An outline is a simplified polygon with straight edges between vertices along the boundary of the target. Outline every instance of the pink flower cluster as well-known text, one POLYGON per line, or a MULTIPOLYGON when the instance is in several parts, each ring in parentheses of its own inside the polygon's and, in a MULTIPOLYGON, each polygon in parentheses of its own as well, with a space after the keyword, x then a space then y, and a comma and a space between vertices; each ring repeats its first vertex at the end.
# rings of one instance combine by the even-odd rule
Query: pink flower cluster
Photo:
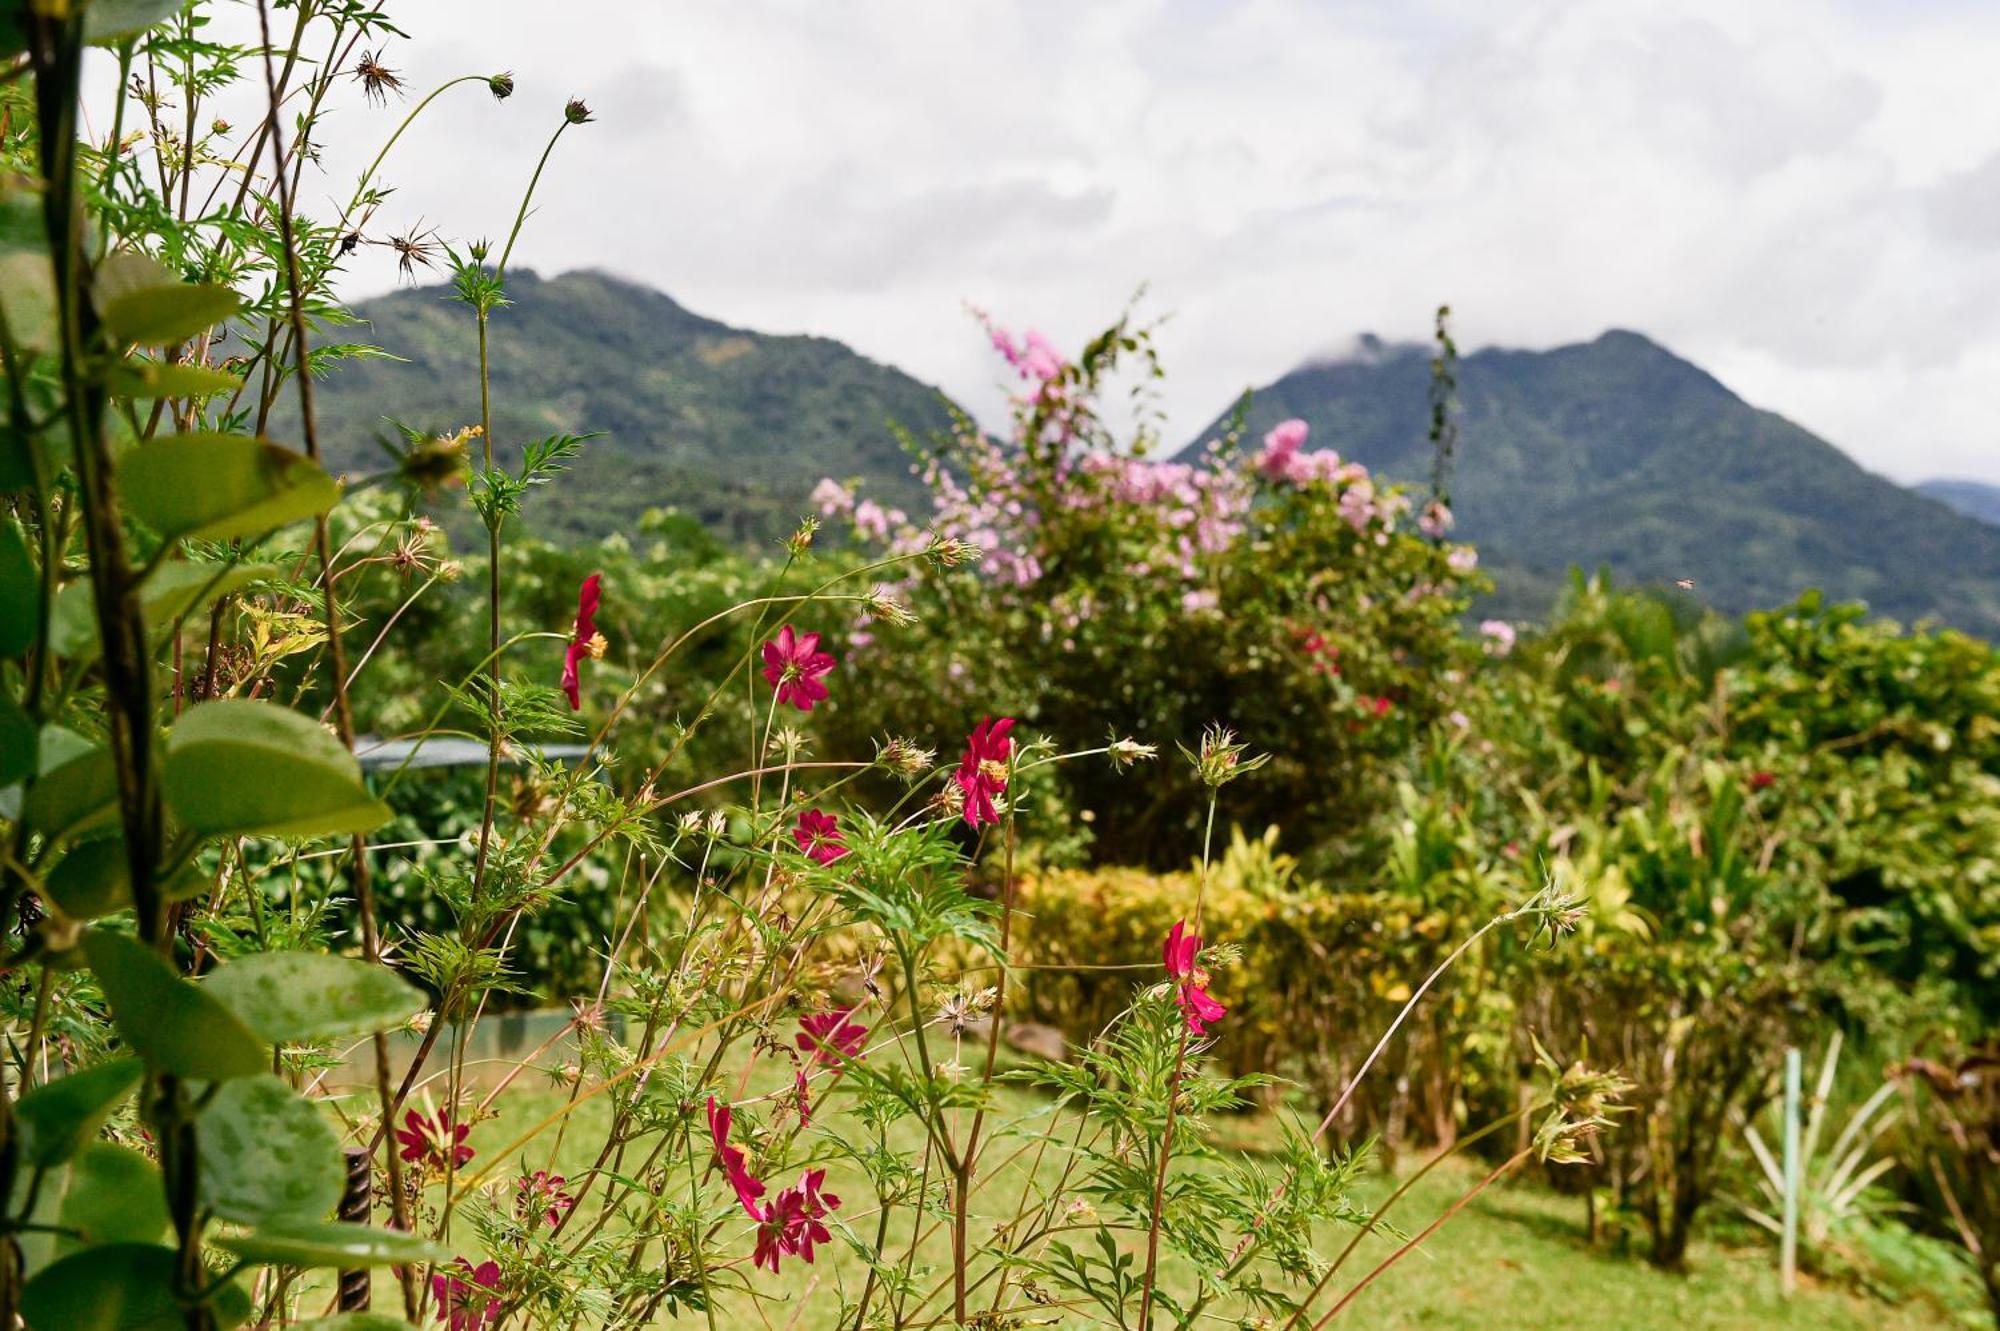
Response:
POLYGON ((746 1213, 759 1225, 752 1264, 777 1274, 781 1256, 795 1255, 812 1264, 816 1245, 832 1239, 824 1218, 841 1205, 839 1197, 823 1192, 824 1169, 806 1169, 797 1184, 780 1190, 767 1206, 763 1201, 767 1186, 750 1173, 743 1151, 729 1142, 732 1111, 709 1097, 707 1114, 717 1159, 746 1213))

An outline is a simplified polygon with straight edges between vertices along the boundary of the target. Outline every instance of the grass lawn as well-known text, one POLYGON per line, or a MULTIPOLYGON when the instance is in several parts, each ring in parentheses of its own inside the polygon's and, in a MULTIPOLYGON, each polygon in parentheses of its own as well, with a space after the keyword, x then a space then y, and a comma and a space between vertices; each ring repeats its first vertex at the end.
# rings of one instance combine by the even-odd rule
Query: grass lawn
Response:
MULTIPOLYGON (((1526 1180, 1494 1187, 1358 1298, 1335 1324, 1373 1331, 1406 1328, 1500 1331, 1576 1326, 1598 1331, 1647 1331, 1662 1328, 1912 1331, 1993 1324, 1951 1317, 1925 1300, 1895 1305, 1811 1280, 1788 1303, 1777 1296, 1774 1254, 1770 1246, 1732 1247, 1698 1242, 1688 1276, 1663 1275, 1636 1259, 1594 1249, 1584 1241, 1581 1203, 1526 1180)), ((857 1265, 837 1251, 813 1269, 792 1261, 779 1281, 757 1274, 756 1287, 773 1295, 754 1310, 741 1294, 719 1297, 715 1325, 831 1331, 839 1300, 826 1285, 839 1267, 853 1277, 857 1265)), ((561 1103, 558 1094, 525 1079, 500 1101, 505 1117, 477 1125, 472 1138, 482 1165, 561 1103)), ((1478 1176, 1474 1165, 1452 1162, 1424 1181, 1402 1203, 1394 1218, 1407 1230, 1416 1231, 1455 1201, 1478 1176)), ((604 1116, 596 1103, 577 1114, 555 1164, 572 1175, 583 1173, 593 1156, 604 1116)), ((872 1235, 872 1225, 863 1220, 870 1194, 857 1173, 835 1166, 827 1186, 847 1199, 843 1214, 872 1235)), ((1393 1247, 1387 1238, 1367 1242, 1347 1267, 1355 1280, 1393 1247)), ((724 1230, 720 1246, 739 1255, 746 1275, 751 1241, 747 1222, 724 1230)), ((926 1289, 944 1274, 945 1244, 941 1235, 925 1243, 920 1258, 932 1268, 926 1289)), ((1006 1179, 982 1198, 990 1209, 1011 1209, 1022 1179, 1006 1179)), ((1226 1128, 1230 1139, 1253 1145, 1262 1134, 1258 1120, 1232 1120, 1226 1128)), ((1009 1115, 1032 1115, 1037 1099, 1008 1091, 1002 1105, 1009 1115)), ((551 1138, 545 1137, 522 1153, 525 1169, 545 1165, 551 1138)), ((395 1307, 395 1295, 385 1282, 378 1284, 378 1308, 395 1307)), ((898 1213, 894 1232, 908 1235, 907 1211, 898 1213)), ((1061 1325, 1053 1311, 1032 1325, 1061 1325)), ((1373 1180, 1377 1196, 1388 1191, 1388 1181, 1373 1180)), ((680 1324, 706 1326, 698 1315, 680 1324)), ((990 1161, 1008 1153, 1004 1142, 990 1161)))

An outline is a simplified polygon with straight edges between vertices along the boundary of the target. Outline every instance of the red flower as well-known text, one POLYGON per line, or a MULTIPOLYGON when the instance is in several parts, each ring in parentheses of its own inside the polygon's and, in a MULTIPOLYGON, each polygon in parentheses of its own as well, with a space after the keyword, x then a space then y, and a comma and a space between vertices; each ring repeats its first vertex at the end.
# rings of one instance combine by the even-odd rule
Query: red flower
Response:
POLYGON ((803 1068, 795 1069, 795 1091, 800 1119, 801 1128, 810 1126, 812 1109, 807 1075, 803 1068))
POLYGON ((766 1216, 760 1201, 766 1190, 765 1185, 750 1174, 747 1168, 743 1151, 729 1144, 729 1137, 732 1112, 728 1106, 719 1106, 712 1096, 707 1101, 708 1120, 718 1160, 744 1208, 752 1219, 762 1221, 766 1216))
POLYGON ((1205 1037, 1208 1033, 1206 1024, 1221 1019, 1228 1010, 1205 991, 1210 978, 1197 962, 1202 940, 1186 930, 1185 921, 1177 921, 1163 942, 1163 962, 1169 978, 1177 982, 1175 1001, 1185 1014, 1189 1031, 1197 1037, 1205 1037))
POLYGON ((432 1275, 432 1292, 438 1304, 438 1320, 447 1323, 450 1331, 478 1331, 496 1321, 502 1309, 502 1301, 497 1295, 501 1285, 501 1272, 496 1262, 487 1260, 475 1268, 463 1257, 457 1259, 455 1267, 432 1275), (478 1291, 495 1291, 484 1295, 478 1291))
POLYGON ((844 834, 838 829, 836 816, 813 810, 807 810, 801 813, 792 834, 800 850, 821 865, 829 864, 850 853, 844 844, 844 834))
POLYGON ((778 703, 791 703, 803 712, 810 712, 815 704, 829 697, 827 687, 819 681, 836 667, 836 659, 829 653, 819 650, 820 635, 816 633, 796 635, 791 625, 785 625, 773 640, 763 645, 764 677, 776 687, 778 703))
POLYGON ((580 710, 580 686, 579 665, 583 658, 601 659, 607 647, 606 641, 595 625, 595 615, 599 607, 601 574, 593 573, 580 585, 577 611, 572 638, 566 650, 561 687, 573 710, 580 710))
POLYGON ((814 1062, 822 1066, 838 1066, 846 1060, 854 1058, 864 1046, 868 1028, 851 1021, 852 1008, 807 1015, 800 1020, 801 1032, 796 1038, 798 1049, 813 1056, 814 1062))
POLYGON ((997 721, 988 718, 982 720, 969 737, 961 763, 953 778, 963 794, 963 815, 968 826, 976 829, 984 823, 998 823, 1000 819, 993 798, 1004 793, 1007 787, 1012 746, 1010 734, 1015 719, 1005 717, 997 721))
POLYGON ((575 1203, 574 1197, 564 1190, 566 1182, 565 1176, 553 1174, 544 1169, 535 1171, 532 1176, 524 1176, 517 1181, 516 1214, 531 1216, 538 1212, 542 1213, 551 1227, 559 1224, 563 1214, 572 1209, 575 1203))
POLYGON ((462 1167, 475 1157, 474 1149, 464 1143, 469 1131, 466 1124, 453 1124, 449 1110, 439 1110, 434 1119, 428 1118, 413 1110, 406 1114, 405 1127, 397 1130, 394 1135, 402 1147, 400 1157, 407 1161, 425 1160, 441 1169, 447 1167, 447 1157, 451 1168, 462 1167))
POLYGON ((780 1255, 798 1255, 809 1264, 813 1262, 815 1244, 831 1241, 831 1232, 823 1223, 823 1217, 841 1206, 839 1197, 821 1192, 825 1170, 806 1170, 799 1184, 780 1191, 760 1225, 752 1264, 777 1273, 780 1255))
POLYGON ((1774 784, 1776 780, 1775 774, 1767 770, 1759 770, 1752 773, 1749 778, 1749 784, 1752 790, 1763 790, 1774 784))

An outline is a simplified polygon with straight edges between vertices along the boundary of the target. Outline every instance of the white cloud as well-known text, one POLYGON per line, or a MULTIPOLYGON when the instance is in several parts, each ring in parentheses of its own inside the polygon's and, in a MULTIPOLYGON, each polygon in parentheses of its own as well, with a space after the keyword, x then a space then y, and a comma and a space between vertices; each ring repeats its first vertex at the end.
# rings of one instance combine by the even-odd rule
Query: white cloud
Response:
MULTIPOLYGON (((594 265, 656 284, 698 311, 758 328, 827 333, 991 410, 999 378, 963 302, 1075 343, 1106 321, 1142 281, 1167 324, 1168 410, 1189 434, 1235 394, 1365 330, 1422 337, 1433 305, 1451 300, 1466 344, 1551 345, 1622 325, 1643 330, 1894 477, 1964 474, 2000 481, 1989 403, 2000 383, 2000 79, 2000 9, 1973 4, 1803 0, 1422 0, 1396 7, 1353 0, 854 1, 688 0, 673 4, 427 0, 398 9, 413 38, 388 52, 416 95, 452 73, 514 69, 520 92, 498 107, 474 87, 450 94, 412 130, 389 164, 391 227, 423 217, 450 237, 505 233, 519 189, 568 95, 584 95, 600 120, 564 136, 515 259, 547 272, 594 265)), ((323 193, 335 195, 407 105, 372 110, 347 96, 323 193)), ((356 294, 394 280, 379 258, 356 272, 356 294)))

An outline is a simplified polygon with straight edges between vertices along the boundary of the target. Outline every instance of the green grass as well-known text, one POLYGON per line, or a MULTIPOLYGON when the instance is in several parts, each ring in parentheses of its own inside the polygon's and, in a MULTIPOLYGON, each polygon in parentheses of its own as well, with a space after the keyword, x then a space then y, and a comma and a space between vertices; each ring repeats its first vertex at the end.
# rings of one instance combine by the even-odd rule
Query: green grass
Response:
MULTIPOLYGON (((1669 1328, 1915 1331, 1992 1323, 1953 1317, 1924 1299, 1894 1304, 1808 1278, 1790 1302, 1779 1299, 1773 1249, 1699 1241, 1684 1277, 1657 1272, 1637 1257, 1594 1248, 1585 1239, 1581 1199, 1560 1196, 1530 1179, 1501 1184, 1472 1201, 1452 1222, 1363 1293, 1335 1324, 1370 1331, 1412 1328, 1494 1331, 1571 1326, 1611 1331, 1669 1328)), ((833 1331, 836 1281, 854 1278, 857 1267, 837 1247, 814 1268, 792 1261, 776 1282, 747 1266, 752 1241, 747 1222, 724 1229, 719 1242, 765 1295, 757 1309, 740 1293, 719 1298, 715 1325, 833 1331)), ((559 1106, 560 1096, 526 1077, 501 1102, 503 1117, 478 1125, 472 1138, 482 1165, 559 1106)), ((1480 1176, 1474 1163, 1451 1162, 1414 1187, 1393 1217, 1405 1231, 1415 1232, 1455 1202, 1480 1176)), ((576 1116, 555 1161, 557 1169, 579 1175, 594 1155, 603 1118, 600 1104, 590 1104, 576 1116)), ((842 1215, 867 1232, 868 1190, 857 1174, 835 1166, 828 1187, 845 1198, 842 1215)), ((1026 1172, 1019 1166, 978 1199, 989 1209, 1011 1211, 1026 1172)), ((1392 1239, 1369 1239, 1345 1270, 1346 1281, 1357 1279, 1395 1247, 1392 1239)), ((925 1242, 918 1257, 932 1272, 920 1285, 927 1288, 945 1276, 945 1240, 940 1233, 925 1242)), ((1269 1127, 1264 1120, 1240 1119, 1224 1124, 1226 1140, 1255 1148, 1269 1127)), ((1033 1097, 1010 1092, 1001 1101, 1008 1116, 1033 1115, 1039 1106, 1033 1097)), ((526 1169, 547 1164, 551 1136, 522 1153, 526 1169)), ((892 1234, 907 1239, 908 1212, 899 1212, 892 1234)), ((1389 1191, 1389 1180, 1373 1179, 1371 1201, 1389 1191)), ((379 1284, 381 1307, 393 1306, 393 1291, 379 1284)), ((989 1161, 1008 1155, 1008 1143, 1000 1142, 989 1161)), ((773 1187, 790 1181, 790 1170, 776 1173, 773 1187)), ((742 1287, 726 1273, 717 1285, 742 1287)), ((705 1326, 698 1316, 681 1324, 705 1326)), ((492 1177, 512 1178, 511 1168, 492 1177)))

